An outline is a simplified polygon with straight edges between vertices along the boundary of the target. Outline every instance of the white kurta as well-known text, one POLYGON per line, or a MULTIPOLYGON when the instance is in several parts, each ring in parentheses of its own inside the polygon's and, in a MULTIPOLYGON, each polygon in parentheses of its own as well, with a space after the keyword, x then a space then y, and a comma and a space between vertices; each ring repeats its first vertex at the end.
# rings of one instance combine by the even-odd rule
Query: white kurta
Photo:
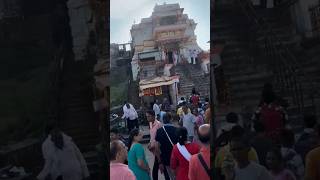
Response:
POLYGON ((193 59, 193 64, 196 64, 197 52, 198 51, 194 50, 192 55, 193 59))
POLYGON ((44 180, 49 174, 52 179, 56 179, 60 174, 64 179, 71 180, 82 180, 85 178, 89 177, 89 172, 85 160, 77 146, 73 143, 72 138, 64 134, 63 133, 64 147, 62 150, 58 149, 51 140, 51 135, 49 135, 42 145, 42 151, 45 162, 44 168, 43 169, 38 176, 38 180, 44 180))
POLYGON ((174 52, 173 55, 174 61, 174 65, 176 65, 178 60, 178 56, 176 52, 174 52))
POLYGON ((162 60, 165 61, 166 57, 166 55, 164 51, 162 51, 162 60))
POLYGON ((160 108, 155 102, 153 106, 153 111, 155 112, 155 116, 158 116, 156 115, 160 114, 160 108))
POLYGON ((190 49, 189 52, 188 63, 191 64, 192 62, 193 53, 190 49))

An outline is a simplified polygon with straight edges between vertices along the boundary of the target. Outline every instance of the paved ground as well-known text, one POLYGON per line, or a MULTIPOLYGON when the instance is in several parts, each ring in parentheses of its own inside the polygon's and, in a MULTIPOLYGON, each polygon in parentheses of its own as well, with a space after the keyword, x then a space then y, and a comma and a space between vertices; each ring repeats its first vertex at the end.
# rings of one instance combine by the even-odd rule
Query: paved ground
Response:
MULTIPOLYGON (((154 161, 154 157, 152 153, 147 149, 147 144, 146 144, 144 145, 143 145, 145 150, 148 163, 150 168, 152 169, 152 168, 153 166, 154 161)), ((160 171, 159 171, 159 175, 158 179, 160 180, 164 180, 166 178, 164 178, 163 174, 160 173, 160 171)), ((151 169, 151 172, 150 173, 152 174, 152 170, 151 169)))
MULTIPOLYGON (((152 170, 154 161, 154 157, 152 153, 147 149, 147 145, 149 144, 143 144, 144 149, 146 154, 146 156, 149 166, 151 170, 151 176, 152 174, 152 170)), ((140 125, 140 129, 144 135, 148 135, 149 133, 149 128, 148 126, 144 126, 140 125)), ((160 171, 159 171, 159 175, 158 179, 160 180, 164 180, 165 179, 163 174, 160 173, 160 171)), ((177 122, 174 121, 173 124, 176 126, 178 126, 177 122)), ((123 134, 124 137, 128 137, 128 135, 127 134, 123 134)))

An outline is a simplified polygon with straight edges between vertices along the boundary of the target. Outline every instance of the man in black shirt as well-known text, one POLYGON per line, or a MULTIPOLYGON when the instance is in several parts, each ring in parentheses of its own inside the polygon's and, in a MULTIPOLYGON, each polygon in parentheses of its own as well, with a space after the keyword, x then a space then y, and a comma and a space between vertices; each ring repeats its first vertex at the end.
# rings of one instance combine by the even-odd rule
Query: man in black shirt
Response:
POLYGON ((170 167, 170 163, 171 153, 174 145, 178 142, 178 138, 176 133, 177 129, 174 125, 171 124, 171 121, 172 117, 170 113, 166 113, 164 116, 163 121, 164 124, 163 127, 158 129, 156 135, 155 139, 158 143, 157 152, 156 150, 156 155, 159 161, 159 168, 163 173, 164 171, 165 178, 166 180, 175 179, 174 174, 170 167))

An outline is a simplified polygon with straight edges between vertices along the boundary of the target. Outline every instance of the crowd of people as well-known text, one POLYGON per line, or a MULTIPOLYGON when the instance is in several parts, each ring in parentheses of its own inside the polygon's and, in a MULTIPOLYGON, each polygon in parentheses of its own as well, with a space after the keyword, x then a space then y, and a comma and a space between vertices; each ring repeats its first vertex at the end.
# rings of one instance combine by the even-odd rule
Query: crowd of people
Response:
MULTIPOLYGON (((261 101, 250 119, 234 112, 227 113, 225 124, 218 128, 214 142, 214 160, 213 169, 210 165, 210 127, 211 113, 208 99, 204 104, 200 103, 200 96, 194 90, 188 102, 184 97, 179 100, 178 105, 172 113, 166 105, 159 105, 157 100, 146 114, 147 119, 150 124, 150 143, 145 150, 140 143, 142 135, 138 128, 130 131, 127 172, 131 172, 132 179, 158 179, 158 172, 164 173, 165 179, 208 179, 212 177, 219 180, 320 180, 320 127, 315 114, 304 114, 304 130, 300 132, 293 129, 289 122, 286 110, 287 104, 274 93, 270 84, 266 84, 263 89, 261 101), (151 167, 146 158, 146 150, 153 153, 154 163, 151 167), (173 123, 176 119, 178 124, 173 123)), ((116 173, 111 177, 119 179, 121 175, 116 173)))
POLYGON ((319 162, 320 127, 317 123, 317 119, 315 115, 307 113, 304 117, 304 129, 302 133, 293 130, 288 122, 288 117, 284 108, 285 104, 281 99, 275 95, 270 84, 266 84, 263 89, 261 101, 251 120, 243 119, 250 123, 241 121, 238 113, 230 112, 226 117, 226 124, 218 130, 215 149, 215 161, 214 166, 216 179, 229 180, 315 180, 320 179, 319 172, 320 166, 319 162))
POLYGON ((275 135, 268 132, 263 123, 259 121, 254 122, 254 126, 253 131, 246 129, 239 123, 235 117, 236 113, 229 113, 226 120, 231 123, 228 126, 229 130, 224 131, 219 137, 223 137, 225 143, 220 139, 220 146, 215 149, 216 153, 214 166, 217 179, 236 179, 243 180, 247 179, 258 180, 262 179, 265 180, 315 180, 320 178, 319 173, 319 161, 320 127, 317 123, 315 116, 304 116, 305 127, 303 133, 296 135, 291 129, 283 128, 276 133, 279 133, 275 135))
POLYGON ((157 180, 159 176, 159 170, 163 174, 166 180, 174 179, 181 180, 195 180, 199 179, 204 180, 209 179, 211 171, 210 168, 210 127, 209 122, 210 116, 209 101, 207 98, 204 103, 200 103, 200 94, 193 90, 188 102, 183 96, 178 103, 177 107, 173 109, 165 97, 160 105, 158 100, 155 100, 151 108, 144 113, 149 124, 150 141, 147 146, 142 145, 143 133, 139 128, 135 127, 138 116, 137 112, 130 103, 126 103, 123 108, 124 113, 123 118, 127 121, 129 133, 129 139, 124 139, 120 137, 115 129, 111 130, 110 157, 110 167, 111 179, 117 180, 120 179, 157 180), (146 151, 151 151, 153 162, 153 166, 147 160, 146 151))

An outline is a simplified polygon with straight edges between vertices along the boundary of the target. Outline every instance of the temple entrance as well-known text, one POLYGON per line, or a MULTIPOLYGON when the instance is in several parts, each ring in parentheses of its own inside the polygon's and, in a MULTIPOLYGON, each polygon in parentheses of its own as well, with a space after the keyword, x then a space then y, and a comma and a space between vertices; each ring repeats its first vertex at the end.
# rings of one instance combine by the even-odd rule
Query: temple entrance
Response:
POLYGON ((176 62, 178 61, 179 53, 179 43, 177 42, 173 43, 171 43, 163 44, 164 49, 166 49, 167 62, 170 64, 174 64, 175 60, 176 62))

